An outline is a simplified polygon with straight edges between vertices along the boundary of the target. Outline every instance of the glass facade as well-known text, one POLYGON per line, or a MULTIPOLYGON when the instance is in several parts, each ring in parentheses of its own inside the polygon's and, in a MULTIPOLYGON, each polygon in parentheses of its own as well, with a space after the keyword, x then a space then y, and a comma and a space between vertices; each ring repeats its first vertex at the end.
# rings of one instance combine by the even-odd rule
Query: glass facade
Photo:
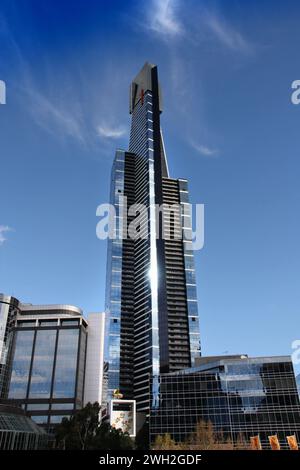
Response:
POLYGON ((4 399, 7 398, 10 369, 13 335, 13 327, 18 312, 19 302, 15 298, 1 294, 0 295, 0 398, 4 399))
MULTIPOLYGON (((72 414, 77 409, 83 406, 84 375, 85 371, 86 343, 87 334, 85 326, 80 324, 80 318, 69 321, 55 319, 24 323, 25 319, 18 320, 15 329, 12 357, 12 363, 9 387, 8 401, 22 406, 26 413, 37 423, 49 428, 48 425, 57 423, 63 416, 72 414)), ((52 311, 53 316, 59 312, 52 311)))
POLYGON ((71 398, 75 396, 76 376, 79 341, 79 330, 68 329, 66 330, 61 329, 58 334, 58 340, 56 358, 56 366, 54 374, 53 394, 53 398, 71 398))
POLYGON ((248 358, 238 360, 226 359, 221 360, 174 374, 162 374, 159 378, 159 390, 157 396, 158 407, 151 410, 150 421, 150 432, 152 441, 158 436, 169 432, 176 441, 183 441, 194 432, 197 422, 202 420, 212 422, 215 431, 223 434, 224 438, 229 439, 234 443, 242 435, 248 443, 251 437, 259 434, 263 448, 269 448, 268 436, 277 434, 282 448, 288 448, 286 436, 295 434, 300 444, 300 406, 292 363, 289 357, 272 357, 268 358, 248 358))
POLYGON ((33 359, 31 372, 29 392, 29 398, 50 398, 51 390, 54 359, 55 350, 56 334, 56 330, 38 330, 36 333, 33 359))
POLYGON ((120 197, 124 192, 124 170, 125 152, 117 150, 112 170, 110 202, 115 208, 115 221, 110 221, 115 224, 110 235, 108 243, 106 290, 106 305, 105 309, 106 313, 105 322, 105 339, 104 359, 105 363, 104 372, 104 400, 108 400, 112 395, 114 390, 120 388, 120 347, 121 325, 121 287, 122 265, 122 239, 121 235, 122 219, 122 207, 120 203, 120 197))
POLYGON ((9 394, 9 398, 13 398, 17 399, 26 397, 28 387, 33 346, 34 334, 34 330, 30 330, 22 331, 20 330, 16 332, 15 339, 15 345, 12 365, 12 369, 10 381, 9 394))
POLYGON ((41 429, 31 420, 23 414, 21 410, 5 405, 0 405, 0 450, 42 450, 47 448, 47 434, 41 429))
MULTIPOLYGON (((167 163, 160 124, 160 115, 162 106, 156 66, 147 63, 132 83, 130 91, 130 112, 132 116, 129 148, 129 152, 117 150, 112 170, 110 203, 114 205, 116 212, 112 227, 116 235, 122 234, 124 239, 110 239, 108 244, 106 299, 106 336, 104 375, 104 394, 107 390, 107 401, 111 398, 114 389, 120 389, 125 399, 136 399, 138 411, 148 411, 149 376, 180 369, 191 366, 196 356, 200 356, 198 312, 195 285, 195 272, 192 249, 184 241, 184 234, 188 232, 190 220, 189 213, 173 225, 180 235, 179 241, 170 240, 166 243, 162 236, 157 217, 157 207, 165 203, 188 204, 187 184, 186 180, 173 180, 169 178, 167 163), (128 213, 125 221, 124 210, 133 205, 142 205, 147 216, 142 219, 139 229, 141 236, 134 240, 129 237, 129 230, 133 217, 128 213), (122 205, 120 197, 127 197, 127 206, 122 205), (188 309, 191 302, 195 302, 190 311, 188 309), (186 244, 189 251, 185 260, 186 244)), ((157 391, 158 383, 152 383, 153 391, 157 391)))

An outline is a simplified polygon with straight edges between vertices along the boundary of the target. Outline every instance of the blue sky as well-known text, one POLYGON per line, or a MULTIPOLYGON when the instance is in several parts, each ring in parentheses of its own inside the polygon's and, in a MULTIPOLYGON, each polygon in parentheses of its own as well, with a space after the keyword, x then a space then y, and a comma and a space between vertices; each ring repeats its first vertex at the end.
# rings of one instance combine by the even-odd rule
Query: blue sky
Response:
POLYGON ((0 199, 0 291, 33 303, 68 303, 81 306, 85 312, 103 310, 105 278, 106 244, 96 238, 96 207, 108 199, 111 166, 116 147, 127 149, 130 118, 128 111, 128 85, 146 60, 157 64, 164 97, 163 131, 171 176, 189 178, 192 202, 205 204, 205 247, 196 253, 202 344, 204 354, 247 353, 251 355, 292 354, 291 341, 300 338, 299 318, 300 306, 299 136, 300 106, 291 105, 291 82, 300 78, 298 45, 300 38, 299 21, 300 5, 295 1, 201 1, 197 0, 106 1, 70 1, 2 0, 0 8, 0 79, 6 81, 8 104, 0 106, 0 148, 1 170, 0 199))

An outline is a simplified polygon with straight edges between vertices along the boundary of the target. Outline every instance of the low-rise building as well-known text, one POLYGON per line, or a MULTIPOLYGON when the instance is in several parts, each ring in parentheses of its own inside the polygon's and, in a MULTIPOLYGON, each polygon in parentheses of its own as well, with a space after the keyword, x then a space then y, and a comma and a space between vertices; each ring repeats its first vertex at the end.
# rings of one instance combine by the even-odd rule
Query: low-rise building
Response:
POLYGON ((56 425, 65 417, 69 417, 88 402, 101 402, 103 369, 104 313, 91 313, 86 321, 81 308, 69 305, 41 305, 23 304, 16 299, 8 296, 0 295, 0 348, 1 356, 0 370, 1 400, 3 404, 10 405, 23 409, 26 415, 49 432, 53 431, 56 425))
POLYGON ((158 378, 159 385, 155 398, 151 400, 150 423, 150 430, 151 442, 155 440, 156 436, 168 433, 177 441, 183 442, 194 432, 198 422, 203 421, 212 423, 215 432, 234 443, 242 438, 250 444, 250 437, 259 436, 263 448, 270 448, 269 436, 277 435, 282 448, 288 448, 287 436, 295 435, 300 444, 300 405, 292 362, 290 356, 249 358, 245 356, 221 357, 199 358, 195 367, 183 370, 175 373, 161 374, 158 378))

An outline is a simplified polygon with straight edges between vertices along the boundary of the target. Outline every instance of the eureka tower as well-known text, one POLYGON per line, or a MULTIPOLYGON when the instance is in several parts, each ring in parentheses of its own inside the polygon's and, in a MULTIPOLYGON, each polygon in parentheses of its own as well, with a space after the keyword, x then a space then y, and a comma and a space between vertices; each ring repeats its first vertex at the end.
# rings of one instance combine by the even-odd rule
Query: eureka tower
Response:
POLYGON ((118 222, 113 236, 108 243, 106 302, 105 365, 105 382, 107 401, 111 398, 114 390, 118 388, 125 398, 136 400, 137 411, 147 412, 149 408, 149 393, 156 384, 150 380, 151 376, 167 372, 173 372, 193 366, 195 357, 200 356, 200 342, 194 259, 191 238, 191 217, 187 181, 183 179, 170 179, 160 123, 162 100, 156 65, 146 63, 131 84, 129 110, 132 118, 129 151, 117 150, 112 170, 110 203, 115 207, 114 222, 118 222), (133 205, 144 208, 140 228, 141 236, 136 238, 128 237, 128 229, 135 216, 126 210, 133 205), (168 217, 157 215, 157 207, 165 207, 168 217), (167 219, 168 223, 167 237, 163 232, 167 219), (176 206, 179 210, 167 210, 176 206))

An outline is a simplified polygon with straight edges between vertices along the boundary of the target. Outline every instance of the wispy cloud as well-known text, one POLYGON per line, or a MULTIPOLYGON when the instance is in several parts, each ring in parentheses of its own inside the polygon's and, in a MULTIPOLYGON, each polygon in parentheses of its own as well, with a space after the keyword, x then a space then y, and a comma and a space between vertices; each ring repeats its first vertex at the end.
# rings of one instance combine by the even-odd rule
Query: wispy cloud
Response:
POLYGON ((190 142, 191 146, 200 154, 206 157, 213 157, 217 156, 219 152, 218 149, 209 147, 205 145, 196 143, 194 142, 190 142))
MULTIPOLYGON (((75 142, 89 149, 98 149, 99 143, 99 136, 106 140, 105 144, 111 153, 108 141, 122 136, 126 131, 114 117, 119 114, 120 104, 120 97, 124 88, 124 81, 127 87, 126 74, 120 76, 118 72, 120 67, 120 61, 110 60, 105 62, 105 68, 101 65, 101 71, 98 66, 91 62, 76 64, 71 60, 64 67, 51 61, 45 56, 39 65, 39 72, 33 67, 22 49, 22 44, 18 42, 8 24, 0 14, 0 37, 7 45, 17 80, 13 83, 16 95, 25 106, 33 122, 57 140, 75 142), (104 89, 105 93, 99 93, 99 89, 104 89), (113 123, 113 126, 107 124, 106 118, 109 124, 113 123), (102 125, 103 121, 107 125, 102 125)), ((125 71, 124 63, 129 67, 125 58, 122 66, 125 71)), ((101 150, 102 156, 106 147, 102 145, 101 150)))
POLYGON ((86 138, 84 131, 83 119, 71 109, 67 109, 62 103, 58 104, 53 101, 35 89, 30 87, 25 89, 30 101, 30 109, 37 124, 49 132, 57 135, 57 131, 61 135, 69 136, 78 140, 83 143, 85 142, 86 138))
POLYGON ((226 48, 232 51, 248 54, 254 51, 254 45, 239 31, 231 24, 221 12, 212 7, 204 6, 200 2, 195 4, 193 8, 186 1, 180 0, 153 0, 147 3, 146 12, 149 21, 143 23, 143 28, 157 35, 162 39, 171 39, 175 37, 181 37, 189 41, 190 45, 198 46, 202 43, 216 40, 226 48), (189 14, 192 10, 193 14, 189 14))
POLYGON ((215 65, 220 57, 220 62, 224 63, 224 54, 228 60, 228 67, 234 67, 252 59, 255 55, 258 46, 248 37, 241 18, 241 23, 237 23, 239 15, 229 15, 226 9, 218 2, 208 2, 192 0, 151 0, 143 5, 144 16, 148 19, 142 26, 146 32, 159 40, 162 44, 164 69, 167 70, 169 85, 168 93, 173 93, 176 99, 170 99, 172 109, 169 118, 174 126, 178 125, 178 116, 180 116, 180 122, 181 134, 188 144, 200 155, 207 158, 219 157, 220 153, 218 148, 204 143, 209 142, 220 141, 215 129, 213 129, 206 111, 210 98, 207 94, 206 80, 211 72, 211 63, 215 65), (193 136, 196 136, 195 142, 191 143, 193 136), (216 56, 212 58, 212 51, 216 56))
MULTIPOLYGON (((48 81, 52 86, 42 88, 38 85, 29 62, 24 55, 21 47, 4 18, 0 15, 0 35, 10 51, 10 57, 14 67, 17 71, 16 76, 18 77, 15 86, 15 91, 18 92, 22 101, 26 103, 27 108, 36 124, 57 137, 68 136, 83 142, 85 141, 84 127, 78 111, 79 103, 73 96, 62 94, 61 83, 55 74, 49 73, 50 68, 47 63, 42 64, 47 71, 46 82, 48 81)), ((70 92, 72 81, 70 79, 65 88, 70 92)))
POLYGON ((12 229, 8 226, 0 225, 0 247, 7 239, 4 234, 10 231, 12 231, 12 229))
POLYGON ((121 137, 126 134, 127 130, 124 126, 114 127, 110 126, 103 124, 105 125, 101 125, 97 126, 97 132, 99 136, 104 138, 111 139, 117 139, 121 137))
POLYGON ((151 0, 149 7, 149 12, 147 25, 146 27, 153 32, 165 38, 170 37, 174 37, 180 35, 184 32, 183 26, 178 18, 176 14, 176 9, 178 6, 178 0, 151 0))
POLYGON ((237 51, 245 53, 250 53, 254 50, 252 44, 244 38, 240 32, 236 30, 233 26, 226 22, 224 18, 222 18, 211 12, 206 11, 203 17, 205 23, 208 28, 217 40, 224 46, 229 49, 233 51, 237 51))

